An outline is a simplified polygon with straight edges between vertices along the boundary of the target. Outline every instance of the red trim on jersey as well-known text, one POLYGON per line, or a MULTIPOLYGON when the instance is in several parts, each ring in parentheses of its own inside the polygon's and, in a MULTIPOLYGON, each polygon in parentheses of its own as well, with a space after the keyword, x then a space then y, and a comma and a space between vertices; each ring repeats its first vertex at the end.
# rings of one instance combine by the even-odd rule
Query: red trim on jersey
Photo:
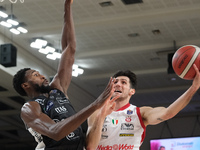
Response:
POLYGON ((130 103, 129 103, 125 105, 117 110, 117 111, 121 111, 124 110, 130 106, 130 103))
POLYGON ((141 125, 144 130, 142 135, 141 144, 144 140, 146 131, 146 126, 145 126, 143 121, 142 120, 141 113, 140 112, 140 108, 138 107, 136 107, 136 111, 139 118, 140 122, 141 125))

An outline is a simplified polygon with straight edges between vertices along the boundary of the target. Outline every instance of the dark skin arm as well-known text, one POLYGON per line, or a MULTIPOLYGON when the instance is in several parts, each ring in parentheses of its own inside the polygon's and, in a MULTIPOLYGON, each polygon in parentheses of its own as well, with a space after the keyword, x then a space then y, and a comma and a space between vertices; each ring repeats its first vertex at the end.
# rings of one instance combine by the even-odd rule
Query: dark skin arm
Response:
POLYGON ((72 67, 74 63, 76 47, 75 33, 73 19, 71 11, 71 6, 72 0, 67 0, 65 1, 64 10, 64 24, 62 32, 62 38, 61 42, 62 46, 62 54, 60 62, 58 67, 58 71, 50 85, 52 88, 56 88, 62 91, 67 97, 67 91, 71 81, 72 75, 72 67))
MULTIPOLYGON (((110 99, 114 92, 114 87, 113 89, 114 82, 111 78, 107 86, 101 95, 91 104, 74 115, 68 118, 56 123, 44 113, 42 113, 41 109, 38 103, 36 102, 29 102, 24 104, 21 110, 22 111, 21 116, 28 127, 30 127, 36 131, 41 134, 49 137, 57 141, 63 138, 70 133, 80 126, 94 111, 102 107, 108 101, 110 101, 110 99)), ((118 97, 114 98, 113 97, 113 102, 116 98, 118 97)))
MULTIPOLYGON (((83 122, 84 122, 88 115, 92 112, 95 107, 89 106, 87 111, 82 110, 79 114, 77 114, 58 123, 55 123, 52 119, 42 112, 40 105, 36 102, 27 102, 29 103, 25 103, 21 110, 21 117, 22 119, 28 127, 30 127, 39 133, 43 135, 45 135, 55 140, 59 140, 61 139, 76 129, 83 122)), ((60 62, 58 67, 58 71, 54 78, 50 84, 51 88, 56 88, 62 91, 66 96, 67 98, 67 90, 70 84, 72 76, 72 66, 74 62, 74 58, 76 46, 74 30, 73 20, 71 12, 71 5, 72 1, 70 0, 66 0, 64 6, 64 25, 62 33, 62 54, 60 62)))
MULTIPOLYGON (((40 106, 37 102, 31 102, 25 103, 21 110, 21 117, 25 124, 29 127, 41 134, 49 137, 55 140, 59 140, 63 138, 79 127, 96 109, 98 109, 106 103, 106 101, 110 100, 111 96, 114 93, 112 77, 106 88, 100 96, 91 104, 74 115, 61 121, 56 123, 50 118, 46 114, 42 113, 40 106)), ((51 87, 56 88, 62 91, 67 97, 67 90, 70 84, 72 76, 72 66, 74 62, 74 58, 76 45, 74 31, 73 22, 71 12, 71 0, 65 0, 65 6, 64 25, 62 37, 62 48, 63 50, 61 59, 58 68, 58 72, 50 85, 51 87)))

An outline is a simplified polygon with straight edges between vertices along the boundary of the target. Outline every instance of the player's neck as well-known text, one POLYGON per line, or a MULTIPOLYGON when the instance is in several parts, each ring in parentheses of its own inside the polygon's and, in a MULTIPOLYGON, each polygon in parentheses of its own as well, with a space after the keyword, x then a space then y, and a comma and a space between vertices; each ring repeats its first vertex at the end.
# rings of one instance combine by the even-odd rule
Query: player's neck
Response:
POLYGON ((48 97, 48 93, 43 93, 33 92, 30 94, 29 92, 28 97, 32 99, 33 98, 35 98, 42 95, 46 97, 48 97))
POLYGON ((116 100, 116 102, 115 111, 116 111, 122 107, 129 103, 129 99, 125 99, 127 100, 116 100))

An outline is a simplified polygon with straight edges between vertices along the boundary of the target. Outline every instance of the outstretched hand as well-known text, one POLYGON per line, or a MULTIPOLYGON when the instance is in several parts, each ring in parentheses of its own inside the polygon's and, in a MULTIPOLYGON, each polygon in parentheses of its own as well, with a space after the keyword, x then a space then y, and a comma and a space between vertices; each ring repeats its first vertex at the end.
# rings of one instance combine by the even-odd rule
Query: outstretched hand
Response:
POLYGON ((108 105, 112 107, 109 107, 114 109, 115 103, 114 105, 114 101, 120 96, 113 97, 112 96, 113 95, 114 91, 114 83, 116 79, 114 77, 114 79, 111 77, 107 86, 100 96, 98 97, 96 101, 98 109, 99 108, 100 108, 105 105, 108 106, 108 105), (111 96, 112 97, 112 101, 111 98, 111 96))
POLYGON ((105 103, 101 108, 99 113, 101 113, 101 115, 105 117, 110 114, 114 111, 116 105, 115 101, 119 96, 119 95, 115 97, 114 96, 111 100, 107 100, 105 103))
POLYGON ((197 91, 198 90, 200 86, 200 74, 199 70, 195 64, 193 64, 193 68, 195 69, 196 73, 196 74, 193 80, 193 85, 192 83, 193 87, 195 87, 197 91))

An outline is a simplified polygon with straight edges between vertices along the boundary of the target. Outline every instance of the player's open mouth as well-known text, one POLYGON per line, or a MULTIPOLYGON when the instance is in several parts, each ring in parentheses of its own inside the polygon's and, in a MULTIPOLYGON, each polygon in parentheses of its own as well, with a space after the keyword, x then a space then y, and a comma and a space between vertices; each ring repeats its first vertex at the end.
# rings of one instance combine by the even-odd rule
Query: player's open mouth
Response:
POLYGON ((115 93, 123 93, 121 91, 115 90, 115 93))

